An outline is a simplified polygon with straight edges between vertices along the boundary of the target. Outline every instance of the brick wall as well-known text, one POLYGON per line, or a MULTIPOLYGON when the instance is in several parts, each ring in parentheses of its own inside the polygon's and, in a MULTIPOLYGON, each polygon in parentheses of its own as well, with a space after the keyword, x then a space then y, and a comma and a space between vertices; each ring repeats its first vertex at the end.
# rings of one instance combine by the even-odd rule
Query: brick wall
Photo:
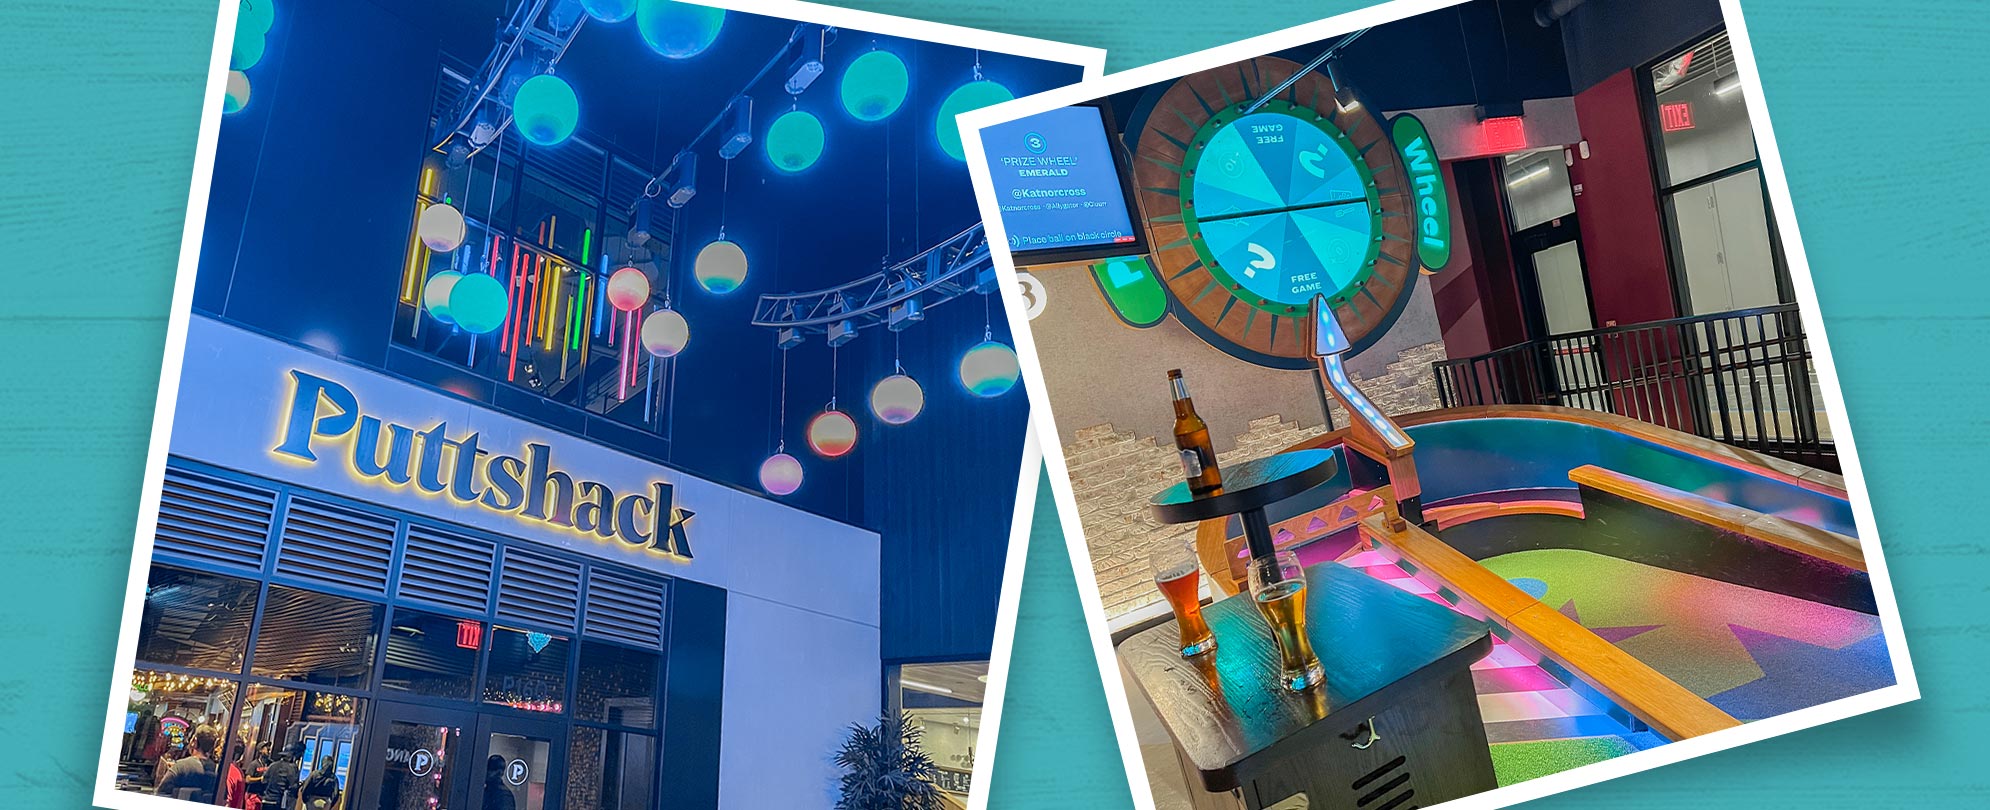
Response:
MULTIPOLYGON (((1195 527, 1162 525, 1148 516, 1144 503, 1151 494, 1181 479, 1181 470, 1171 436, 1138 436, 1104 424, 1078 429, 1065 439, 1064 452, 1105 611, 1109 618, 1160 601, 1147 559, 1149 550, 1164 542, 1190 542, 1195 527)), ((1381 378, 1352 377, 1358 387, 1386 413, 1399 414, 1434 409, 1439 405, 1431 363, 1446 358, 1442 342, 1434 342, 1402 351, 1381 378)), ((1238 436, 1236 449, 1219 454, 1220 463, 1228 465, 1266 456, 1324 432, 1323 424, 1288 421, 1275 414, 1250 421, 1246 432, 1238 436)), ((1345 413, 1336 405, 1332 407, 1335 426, 1347 424, 1345 413)))

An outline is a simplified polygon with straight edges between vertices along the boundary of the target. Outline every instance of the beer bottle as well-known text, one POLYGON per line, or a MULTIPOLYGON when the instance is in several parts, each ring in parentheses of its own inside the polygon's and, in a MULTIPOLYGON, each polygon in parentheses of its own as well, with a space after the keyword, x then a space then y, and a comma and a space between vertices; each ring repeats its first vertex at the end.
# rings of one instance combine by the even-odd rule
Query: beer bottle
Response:
POLYGON ((1195 410, 1180 369, 1167 372, 1171 384, 1175 414, 1174 435, 1184 473, 1192 495, 1199 497, 1215 493, 1221 489, 1222 481, 1216 455, 1210 440, 1207 426, 1195 410))

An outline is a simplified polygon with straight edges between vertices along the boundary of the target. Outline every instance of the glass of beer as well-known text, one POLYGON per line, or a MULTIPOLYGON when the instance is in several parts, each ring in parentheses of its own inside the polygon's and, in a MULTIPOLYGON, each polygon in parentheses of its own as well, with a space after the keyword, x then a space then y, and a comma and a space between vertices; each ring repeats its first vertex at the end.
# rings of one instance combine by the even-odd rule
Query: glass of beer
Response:
POLYGON ((1281 551, 1269 558, 1253 558, 1249 563, 1249 590, 1257 607, 1269 624, 1279 653, 1282 684, 1291 691, 1304 691, 1324 681, 1323 669, 1311 647, 1307 630, 1305 573, 1293 551, 1281 551))
POLYGON ((1184 657, 1191 657, 1214 650, 1217 645, 1212 632, 1202 615, 1199 594, 1200 570, 1193 543, 1169 540, 1150 553, 1156 584, 1169 603, 1177 619, 1180 632, 1181 652, 1184 657))

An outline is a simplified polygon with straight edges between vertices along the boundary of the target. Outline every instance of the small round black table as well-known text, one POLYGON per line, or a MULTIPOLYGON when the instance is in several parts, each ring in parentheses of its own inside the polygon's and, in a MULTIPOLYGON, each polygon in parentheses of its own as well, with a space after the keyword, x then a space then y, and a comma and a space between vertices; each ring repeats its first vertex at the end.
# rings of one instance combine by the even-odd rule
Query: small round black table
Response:
POLYGON ((1324 484, 1336 474, 1338 467, 1334 452, 1325 448, 1291 451, 1222 468, 1222 489, 1217 493, 1200 497, 1192 496, 1185 480, 1150 497, 1149 511, 1156 519, 1169 524, 1183 524, 1236 515, 1242 520, 1247 545, 1253 558, 1266 559, 1275 555, 1274 539, 1264 510, 1267 506, 1324 484))

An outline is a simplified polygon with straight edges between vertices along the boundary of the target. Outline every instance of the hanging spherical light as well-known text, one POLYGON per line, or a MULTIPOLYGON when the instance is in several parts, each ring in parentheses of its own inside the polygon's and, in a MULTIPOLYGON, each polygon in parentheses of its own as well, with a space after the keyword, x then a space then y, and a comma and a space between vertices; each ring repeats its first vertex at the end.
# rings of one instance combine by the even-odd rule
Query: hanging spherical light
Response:
POLYGON ((507 292, 501 282, 493 276, 480 273, 468 273, 457 280, 448 295, 447 313, 461 329, 470 333, 480 335, 495 331, 504 323, 510 308, 507 292))
POLYGON ((251 91, 250 81, 246 74, 241 71, 230 71, 226 80, 223 109, 224 114, 230 114, 241 111, 248 105, 251 91))
POLYGON ((824 146, 824 129, 819 119, 807 111, 791 110, 777 118, 770 126, 765 139, 766 152, 776 168, 789 173, 799 172, 812 166, 821 156, 824 146))
POLYGON ((429 250, 439 253, 451 252, 461 245, 466 236, 466 224, 462 214, 453 204, 439 203, 425 208, 419 216, 417 229, 420 240, 429 250))
POLYGON ((637 11, 637 0, 582 0, 582 4, 589 15, 602 22, 609 23, 618 23, 628 19, 637 11))
POLYGON ((990 339, 970 348, 963 356, 959 365, 959 379, 971 394, 986 398, 1000 396, 1014 387, 1019 378, 1019 364, 1013 349, 1007 345, 990 339))
POLYGON ((641 340, 644 347, 651 355, 660 358, 672 357, 682 351, 688 342, 689 333, 687 320, 673 309, 660 309, 646 316, 641 328, 641 340))
POLYGON ((422 298, 424 306, 432 317, 446 324, 456 323, 450 312, 449 305, 454 286, 463 278, 463 274, 452 270, 444 270, 431 275, 424 285, 422 298))
POLYGON ((578 100, 571 86, 564 80, 552 74, 539 74, 528 79, 515 90, 512 103, 514 123, 520 134, 533 143, 543 146, 557 145, 571 136, 577 126, 578 116, 578 100))
POLYGON ((891 115, 901 106, 907 95, 910 80, 907 69, 902 59, 889 51, 875 50, 861 55, 846 68, 839 88, 843 106, 852 116, 863 121, 879 121, 891 115))
POLYGON ((835 458, 843 456, 852 450, 857 440, 857 428, 853 418, 838 410, 828 409, 814 417, 807 426, 807 440, 812 449, 823 458, 835 458))
POLYGON ((701 287, 709 292, 721 294, 728 293, 742 285, 748 270, 747 259, 742 249, 736 243, 721 239, 710 243, 700 250, 694 261, 694 276, 701 287))
POLYGON ((803 469, 798 460, 791 455, 781 452, 771 456, 762 463, 759 470, 759 479, 763 489, 774 495, 785 496, 797 491, 803 482, 803 469))
POLYGON ((607 282, 606 295, 609 302, 615 309, 626 312, 631 312, 641 307, 648 301, 651 291, 650 281, 643 271, 634 267, 623 267, 612 274, 607 282))
POLYGON ((923 390, 917 381, 901 373, 885 377, 873 387, 870 397, 871 410, 878 419, 892 425, 904 424, 916 418, 922 411, 924 402, 923 390))
POLYGON ((265 34, 252 26, 239 23, 234 33, 229 67, 233 70, 246 70, 256 65, 264 55, 266 44, 265 34))
POLYGON ((635 12, 638 28, 644 40, 657 53, 670 59, 688 59, 705 51, 716 39, 726 18, 725 10, 665 0, 639 0, 635 12))
POLYGON ((252 28, 258 33, 267 33, 273 25, 274 15, 274 0, 239 0, 238 26, 252 28))
POLYGON ((940 105, 936 120, 936 136, 944 152, 957 160, 964 160, 964 152, 956 117, 962 113, 1012 100, 1015 95, 1002 84, 987 80, 976 80, 954 90, 940 105))

